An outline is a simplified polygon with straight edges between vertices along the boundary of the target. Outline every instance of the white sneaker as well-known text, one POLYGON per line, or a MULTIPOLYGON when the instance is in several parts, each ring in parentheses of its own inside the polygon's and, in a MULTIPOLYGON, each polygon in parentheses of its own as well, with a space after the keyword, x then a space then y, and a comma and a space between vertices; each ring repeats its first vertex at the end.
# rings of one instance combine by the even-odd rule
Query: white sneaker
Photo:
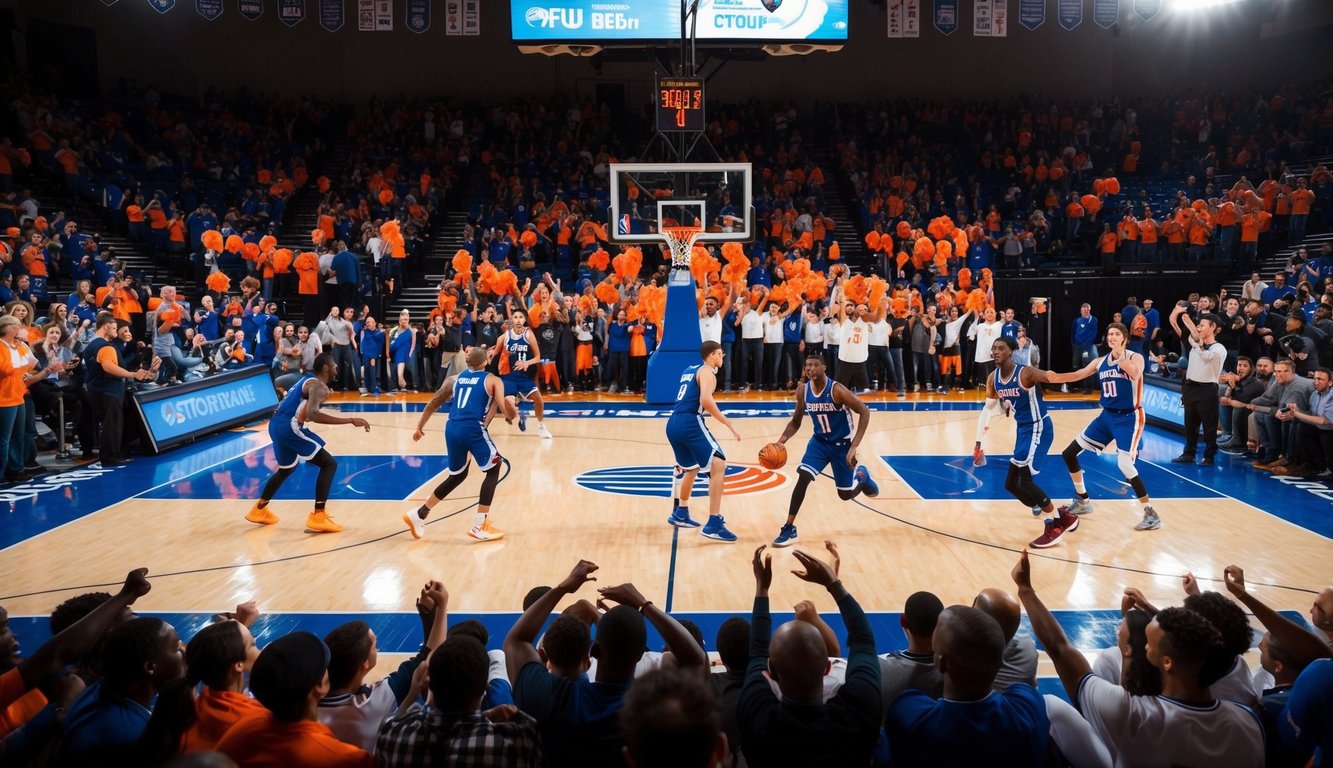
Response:
POLYGON ((1060 388, 1060 392, 1066 394, 1070 393, 1069 392, 1068 385, 1066 384, 1062 384, 1060 388))
POLYGON ((541 438, 546 439, 553 439, 553 436, 541 421, 538 424, 538 434, 541 438))
POLYGON ((418 517, 416 511, 410 511, 403 514, 402 518, 413 538, 419 540, 425 538, 425 521, 418 517))

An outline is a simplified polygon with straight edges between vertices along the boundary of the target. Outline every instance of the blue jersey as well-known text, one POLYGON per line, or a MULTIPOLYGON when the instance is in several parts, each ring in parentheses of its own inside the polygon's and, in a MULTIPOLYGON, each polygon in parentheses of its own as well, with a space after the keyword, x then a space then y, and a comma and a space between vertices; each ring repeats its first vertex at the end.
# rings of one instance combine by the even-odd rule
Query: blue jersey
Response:
POLYGON ((305 400, 304 387, 307 381, 316 378, 311 374, 306 374, 300 378, 288 392, 277 408, 271 420, 272 422, 289 423, 295 419, 298 411, 305 400))
POLYGON ((993 372, 994 388, 999 398, 1004 401, 1011 407, 1016 423, 1021 426, 1030 425, 1042 420, 1047 416, 1039 384, 1030 388, 1021 385, 1021 371, 1025 366, 1017 363, 1010 378, 1003 379, 999 367, 993 372))
POLYGON ((527 331, 517 337, 513 336, 513 331, 506 332, 504 336, 505 347, 508 355, 510 370, 512 374, 520 374, 533 377, 537 369, 531 368, 522 370, 518 369, 519 364, 530 359, 539 358, 539 351, 533 348, 529 342, 527 331))
POLYGON ((673 414, 701 414, 705 412, 701 405, 700 389, 698 383, 697 374, 704 364, 696 364, 686 368, 680 376, 677 400, 672 410, 673 414))
POLYGON ((832 393, 837 383, 828 377, 822 392, 816 393, 812 381, 808 381, 805 386, 805 412, 813 421, 815 438, 824 442, 835 442, 848 440, 852 433, 852 412, 843 405, 834 401, 832 393))
MULTIPOLYGON (((1138 381, 1132 380, 1118 364, 1112 363, 1109 353, 1100 360, 1097 374, 1100 390, 1100 406, 1104 409, 1122 411, 1128 411, 1141 407, 1143 386, 1141 377, 1138 381)), ((1138 353, 1127 350, 1122 360, 1131 356, 1141 357, 1138 353)))
POLYGON ((486 390, 486 381, 489 374, 484 370, 478 371, 468 370, 459 374, 455 381, 452 400, 448 417, 449 423, 474 423, 479 425, 483 423, 492 406, 490 393, 486 390))

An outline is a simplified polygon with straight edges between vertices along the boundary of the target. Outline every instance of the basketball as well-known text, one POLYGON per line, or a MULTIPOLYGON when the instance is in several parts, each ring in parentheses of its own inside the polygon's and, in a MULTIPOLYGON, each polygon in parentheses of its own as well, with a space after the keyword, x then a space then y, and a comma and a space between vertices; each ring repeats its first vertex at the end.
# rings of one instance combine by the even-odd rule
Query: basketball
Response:
POLYGON ((787 453, 784 445, 777 443, 770 443, 762 447, 758 457, 761 465, 769 469, 778 469, 784 466, 787 460, 787 453))

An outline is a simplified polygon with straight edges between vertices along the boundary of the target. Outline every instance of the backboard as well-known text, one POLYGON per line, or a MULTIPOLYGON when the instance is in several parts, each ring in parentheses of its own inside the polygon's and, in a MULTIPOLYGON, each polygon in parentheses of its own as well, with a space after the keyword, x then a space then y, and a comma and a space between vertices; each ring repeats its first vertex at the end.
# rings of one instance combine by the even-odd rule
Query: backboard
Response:
POLYGON ((703 227, 697 242, 749 241, 754 239, 756 222, 752 204, 752 171, 749 163, 612 163, 610 167, 610 240, 617 243, 662 243, 661 226, 696 225, 703 227))

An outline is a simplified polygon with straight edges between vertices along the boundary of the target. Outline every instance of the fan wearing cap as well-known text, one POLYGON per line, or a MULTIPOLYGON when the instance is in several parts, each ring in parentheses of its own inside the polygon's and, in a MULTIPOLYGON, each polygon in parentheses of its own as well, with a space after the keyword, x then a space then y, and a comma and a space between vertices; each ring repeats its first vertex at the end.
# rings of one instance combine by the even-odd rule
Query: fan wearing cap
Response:
POLYGON ((294 768, 305 766, 335 767, 340 766, 373 766, 375 761, 368 752, 337 740, 330 729, 316 720, 319 700, 329 691, 328 666, 330 655, 328 648, 318 637, 308 632, 295 632, 273 641, 264 648, 251 670, 250 691, 267 710, 266 714, 241 721, 230 729, 216 745, 216 749, 243 766, 294 768))

